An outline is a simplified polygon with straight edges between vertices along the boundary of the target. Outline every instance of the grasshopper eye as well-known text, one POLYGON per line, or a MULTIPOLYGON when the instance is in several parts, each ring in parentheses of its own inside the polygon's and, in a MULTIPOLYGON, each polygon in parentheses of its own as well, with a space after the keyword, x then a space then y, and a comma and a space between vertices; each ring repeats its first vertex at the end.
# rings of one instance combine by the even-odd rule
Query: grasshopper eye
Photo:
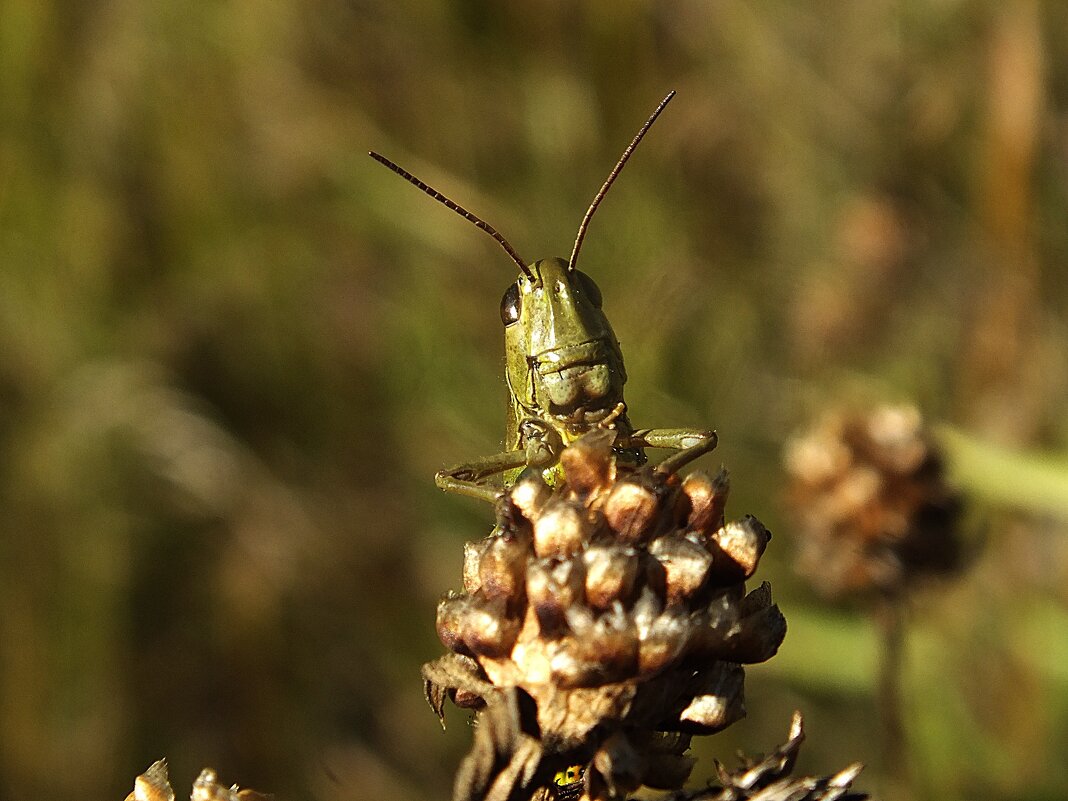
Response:
POLYGON ((511 284, 502 297, 501 306, 501 318, 504 325, 509 326, 517 322, 520 316, 521 302, 521 296, 518 282, 511 284))
POLYGON ((594 306, 599 309, 602 307, 602 296, 599 288, 592 278, 578 270, 574 270, 580 288, 594 306))

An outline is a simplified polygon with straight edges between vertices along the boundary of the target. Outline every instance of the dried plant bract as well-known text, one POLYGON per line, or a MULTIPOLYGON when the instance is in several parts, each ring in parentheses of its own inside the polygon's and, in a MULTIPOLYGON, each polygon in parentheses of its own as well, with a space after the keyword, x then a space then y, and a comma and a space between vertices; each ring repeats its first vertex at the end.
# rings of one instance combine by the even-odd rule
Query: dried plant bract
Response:
POLYGON ((858 763, 853 763, 834 775, 823 777, 792 777, 791 774, 801 745, 805 737, 801 715, 795 711, 788 741, 769 756, 759 759, 743 759, 740 767, 732 771, 717 763, 719 785, 698 792, 676 794, 664 801, 769 801, 863 801, 869 796, 851 790, 851 786, 863 767, 858 763))
MULTIPOLYGON (((247 789, 239 789, 237 785, 227 786, 219 783, 216 772, 210 768, 204 768, 195 781, 190 796, 190 801, 268 801, 272 797, 247 789)), ((175 794, 169 782, 166 760, 159 760, 153 764, 135 780, 134 790, 127 796, 126 801, 174 801, 175 794)))

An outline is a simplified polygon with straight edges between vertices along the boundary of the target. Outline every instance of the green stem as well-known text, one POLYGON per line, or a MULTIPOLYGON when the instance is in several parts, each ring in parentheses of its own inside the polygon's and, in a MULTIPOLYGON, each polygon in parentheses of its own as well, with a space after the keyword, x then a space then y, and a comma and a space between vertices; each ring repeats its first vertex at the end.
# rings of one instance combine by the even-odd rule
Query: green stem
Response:
POLYGON ((904 799, 912 798, 912 780, 908 756, 908 738, 903 712, 901 681, 905 650, 905 625, 906 609, 901 596, 892 596, 884 599, 875 607, 874 616, 879 630, 882 647, 878 678, 877 701, 882 724, 884 773, 892 783, 888 797, 904 799))

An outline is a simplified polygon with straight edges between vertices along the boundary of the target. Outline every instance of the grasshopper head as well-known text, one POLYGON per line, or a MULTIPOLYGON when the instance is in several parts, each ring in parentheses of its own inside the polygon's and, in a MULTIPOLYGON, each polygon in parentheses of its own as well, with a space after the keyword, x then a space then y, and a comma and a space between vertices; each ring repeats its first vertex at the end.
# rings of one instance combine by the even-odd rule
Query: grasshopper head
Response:
POLYGON ((506 343, 506 378, 511 396, 507 436, 509 449, 520 448, 520 427, 523 420, 536 420, 550 425, 569 442, 608 418, 629 427, 621 401, 626 377, 618 342, 601 308, 601 293, 591 278, 574 267, 592 216, 636 147, 676 92, 672 91, 663 99, 624 152, 591 203, 579 227, 570 259, 547 258, 528 265, 506 239, 491 225, 380 154, 371 151, 369 155, 494 238, 519 268, 520 275, 504 294, 501 307, 506 343))
POLYGON ((518 415, 557 422, 575 433, 581 433, 607 416, 622 399, 626 376, 617 339, 601 307, 601 293, 594 281, 583 272, 569 268, 565 259, 553 258, 537 261, 509 287, 502 298, 501 313, 505 327, 506 377, 518 415))

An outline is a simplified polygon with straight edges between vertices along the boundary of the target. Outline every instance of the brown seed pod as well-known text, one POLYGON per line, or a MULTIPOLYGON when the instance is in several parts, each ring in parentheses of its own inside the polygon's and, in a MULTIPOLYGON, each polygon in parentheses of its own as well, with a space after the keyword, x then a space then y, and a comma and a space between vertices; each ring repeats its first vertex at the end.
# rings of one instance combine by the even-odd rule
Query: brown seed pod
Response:
POLYGON ((739 705, 736 697, 714 694, 696 695, 680 716, 680 720, 685 725, 692 725, 697 732, 707 734, 722 730, 745 715, 736 709, 739 705))
POLYGON ((682 655, 686 644, 685 639, 680 639, 681 628, 677 617, 669 616, 658 622, 639 643, 638 676, 646 678, 656 675, 677 662, 682 655))
POLYGON ((525 471, 520 476, 509 492, 510 500, 528 521, 534 520, 553 493, 539 471, 525 471))
POLYGON ((590 432, 565 449, 560 456, 560 463, 564 470, 570 490, 583 499, 611 483, 615 476, 615 464, 611 456, 611 447, 616 437, 616 432, 609 429, 601 429, 590 432))
POLYGON ((592 659, 582 650, 580 641, 572 635, 555 643, 551 655, 549 663, 551 681, 557 688, 568 689, 596 686, 602 681, 602 666, 596 659, 592 659))
POLYGON ((615 608, 597 618, 588 634, 588 652, 596 657, 606 666, 603 681, 616 681, 633 675, 637 665, 639 646, 636 628, 631 618, 624 611, 621 605, 617 604, 615 608))
POLYGON ((639 562, 638 553, 634 548, 621 545, 596 545, 588 548, 583 555, 586 570, 585 583, 586 602, 593 608, 603 610, 618 602, 626 603, 632 594, 639 571, 639 562))
POLYGON ((737 606, 739 618, 737 624, 723 642, 724 649, 720 654, 720 658, 744 664, 760 663, 768 660, 776 653, 786 634, 786 620, 780 609, 772 601, 770 583, 764 582, 748 594, 737 606))
POLYGON ((724 662, 715 662, 695 676, 692 699, 678 715, 682 729, 695 734, 707 734, 719 731, 745 716, 744 693, 744 671, 740 666, 724 662))
POLYGON ((754 575, 758 562, 771 538, 771 533, 754 517, 748 515, 739 520, 730 522, 710 534, 710 544, 714 544, 713 550, 716 554, 716 575, 721 581, 742 580, 754 575))
POLYGON ((619 681, 633 675, 637 665, 639 645, 634 624, 621 608, 596 617, 580 608, 568 610, 568 623, 571 633, 561 641, 552 661, 554 679, 568 687, 589 687, 619 681))
POLYGON ((586 540, 589 528, 584 509, 578 504, 561 499, 557 496, 547 503, 541 513, 533 522, 534 550, 538 557, 561 557, 570 556, 578 552, 586 540))
POLYGON ((564 626, 566 611, 582 603, 585 573, 583 561, 579 558, 544 558, 530 561, 526 571, 526 590, 528 603, 536 616, 542 635, 550 635, 564 626))
POLYGON ((664 608, 663 594, 647 584, 642 587, 630 613, 639 633, 639 637, 643 637, 645 632, 651 627, 654 620, 660 615, 664 608))
POLYGON ((497 658, 508 655, 520 630, 520 621, 507 615, 504 598, 489 599, 480 593, 473 595, 448 595, 438 605, 437 627, 439 637, 446 646, 458 653, 497 658))
POLYGON ((691 640, 691 652, 706 655, 710 658, 715 658, 726 649, 725 642, 737 625, 739 618, 739 610, 738 605, 744 595, 744 585, 737 584, 717 591, 704 607, 694 615, 695 627, 691 640))
POLYGON ((687 615, 677 610, 668 610, 658 615, 645 617, 636 620, 639 642, 639 674, 644 677, 652 676, 677 662, 689 647, 691 638, 696 631, 694 621, 687 615))
POLYGON ((591 781, 594 787, 602 783, 610 798, 625 798, 640 786, 648 766, 645 751, 635 748, 626 734, 620 731, 609 736, 594 755, 592 767, 598 780, 591 781))
POLYGON ((464 637, 464 642, 476 655, 497 658, 504 657, 511 651, 520 629, 520 620, 503 616, 503 604, 490 604, 479 608, 470 617, 468 627, 464 637))
POLYGON ((479 565, 479 589, 489 599, 502 599, 514 601, 520 598, 524 590, 527 559, 531 556, 531 547, 528 539, 510 532, 504 532, 490 538, 482 553, 479 565))
POLYGON ((729 478, 725 467, 721 469, 713 479, 703 472, 690 473, 682 482, 682 493, 689 501, 689 512, 686 522, 687 530, 709 533, 723 525, 726 501, 729 493, 729 478))
POLYGON ((174 801, 175 794, 169 782, 166 759, 161 759, 151 765, 145 772, 137 777, 135 781, 134 789, 127 797, 126 801, 174 801))
POLYGON ((712 561, 712 554, 702 546, 688 539, 680 531, 656 539, 650 544, 649 551, 663 567, 665 572, 665 588, 666 600, 669 605, 685 604, 704 587, 712 561))
POLYGON ((464 549, 463 570, 462 574, 464 591, 469 594, 475 593, 481 587, 481 581, 479 573, 482 557, 492 538, 486 538, 475 542, 465 542, 464 549))
POLYGON ((458 707, 464 709, 479 709, 485 707, 485 701, 479 693, 462 688, 459 688, 454 690, 450 696, 454 704, 458 707))
POLYGON ((439 603, 437 608, 436 627, 439 638, 446 647, 452 651, 471 656, 471 652, 463 642, 463 633, 465 629, 467 610, 470 604, 470 596, 450 591, 439 603))
POLYGON ((603 511, 607 523, 620 542, 627 544, 641 544, 653 535, 652 528, 660 508, 660 499, 654 490, 637 479, 628 479, 617 483, 612 487, 604 504, 603 511))

